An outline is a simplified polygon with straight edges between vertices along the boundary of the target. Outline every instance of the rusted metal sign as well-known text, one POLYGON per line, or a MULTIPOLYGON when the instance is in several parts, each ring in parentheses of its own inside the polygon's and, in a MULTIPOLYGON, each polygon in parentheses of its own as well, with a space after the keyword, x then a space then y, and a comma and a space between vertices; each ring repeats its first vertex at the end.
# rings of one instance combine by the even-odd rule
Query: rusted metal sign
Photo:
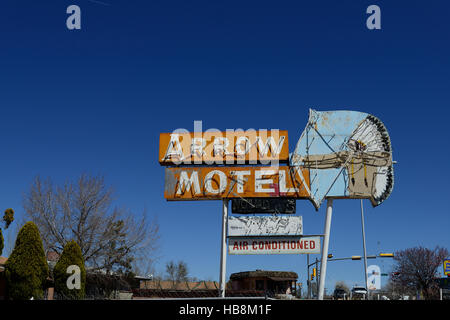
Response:
POLYGON ((296 211, 296 200, 293 198, 246 198, 240 199, 232 199, 232 212, 235 213, 247 214, 260 213, 272 213, 294 214, 296 211))
POLYGON ((367 113, 352 111, 329 111, 325 112, 310 110, 309 120, 299 140, 290 160, 290 167, 309 168, 311 180, 311 200, 317 209, 326 198, 355 198, 370 199, 373 206, 377 206, 387 199, 393 190, 394 179, 391 142, 386 127, 379 119, 367 113))
POLYGON ((224 132, 216 131, 212 132, 160 133, 159 156, 160 165, 201 164, 244 164, 248 163, 253 164, 268 164, 273 161, 284 162, 289 161, 288 132, 285 130, 231 130, 224 132))
MULTIPOLYGON (((165 197, 169 200, 180 200, 260 198, 284 198, 309 199, 317 210, 324 200, 336 198, 370 199, 373 206, 377 206, 387 199, 393 190, 394 177, 391 142, 386 127, 379 119, 367 113, 352 111, 322 111, 310 110, 309 120, 291 156, 289 156, 288 133, 284 130, 238 130, 194 132, 178 131, 160 134, 159 164, 170 166, 186 165, 186 167, 166 168, 165 197), (287 162, 285 166, 277 167, 279 162, 287 162), (258 164, 271 166, 258 168, 258 164), (189 165, 209 165, 204 167, 189 165)), ((260 213, 276 213, 276 209, 272 209, 271 205, 249 206, 249 212, 253 208, 260 213)), ((244 201, 234 203, 235 209, 244 208, 244 201)))
POLYGON ((297 236, 302 235, 303 231, 302 224, 302 216, 278 216, 252 216, 230 217, 228 219, 228 237, 257 236, 297 236))
POLYGON ((320 237, 317 236, 313 237, 237 237, 229 238, 228 243, 228 253, 234 255, 274 254, 316 254, 320 253, 320 237))
POLYGON ((261 198, 285 197, 298 198, 309 198, 309 175, 308 171, 297 168, 295 171, 286 166, 271 167, 267 166, 237 167, 230 167, 178 167, 165 169, 165 186, 164 195, 167 200, 207 200, 231 198, 252 198, 256 197, 261 198))

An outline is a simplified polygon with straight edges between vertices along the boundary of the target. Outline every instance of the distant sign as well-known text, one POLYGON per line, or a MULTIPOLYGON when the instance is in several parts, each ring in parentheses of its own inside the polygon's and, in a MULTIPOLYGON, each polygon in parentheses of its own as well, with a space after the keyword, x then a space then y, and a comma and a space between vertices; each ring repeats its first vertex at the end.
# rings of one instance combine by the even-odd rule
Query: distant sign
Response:
POLYGON ((443 266, 444 268, 444 275, 448 276, 449 274, 450 276, 450 260, 444 260, 443 266))
POLYGON ((232 255, 246 255, 269 254, 316 254, 320 253, 320 237, 234 237, 228 239, 228 252, 232 255))
POLYGON ((272 129, 274 130, 232 130, 224 132, 216 131, 202 132, 160 133, 159 156, 160 165, 199 164, 243 164, 248 163, 255 164, 260 163, 267 164, 271 161, 287 162, 289 158, 288 133, 286 130, 272 129))
POLYGON ((228 222, 228 236, 231 237, 254 236, 297 236, 302 235, 302 216, 276 216, 254 217, 242 216, 244 217, 229 217, 228 222))
POLYGON ((247 214, 260 213, 272 213, 294 214, 296 211, 296 200, 292 198, 248 198, 242 199, 232 199, 232 212, 235 213, 247 214))
POLYGON ((368 276, 367 281, 367 286, 368 290, 380 290, 381 288, 381 270, 379 266, 375 265, 371 265, 367 267, 367 272, 368 276))
POLYGON ((164 195, 167 200, 209 200, 229 198, 271 198, 276 197, 309 198, 309 177, 308 170, 304 170, 300 169, 291 171, 289 167, 285 166, 270 167, 268 166, 262 166, 242 167, 244 166, 230 167, 171 167, 165 169, 165 186, 164 195))

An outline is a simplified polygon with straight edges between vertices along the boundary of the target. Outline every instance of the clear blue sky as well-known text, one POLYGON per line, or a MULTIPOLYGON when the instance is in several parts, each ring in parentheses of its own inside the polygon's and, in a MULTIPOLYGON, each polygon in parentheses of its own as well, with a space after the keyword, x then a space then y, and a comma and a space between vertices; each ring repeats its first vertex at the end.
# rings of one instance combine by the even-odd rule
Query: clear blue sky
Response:
MULTIPOLYGON (((204 129, 264 128, 288 130, 291 153, 307 121, 309 107, 321 110, 349 109, 370 113, 380 118, 390 132, 396 164, 394 194, 375 210, 365 201, 367 245, 368 254, 391 252, 419 245, 432 248, 437 245, 449 247, 450 212, 448 208, 450 85, 449 5, 447 1, 192 1, 58 0, 30 1, 2 0, 0 4, 0 109, 1 129, 0 202, 3 208, 14 207, 18 216, 22 215, 22 196, 36 175, 49 176, 58 181, 77 178, 83 172, 105 175, 107 183, 116 187, 118 198, 115 204, 140 212, 146 208, 151 215, 157 215, 161 226, 161 250, 157 270, 163 272, 165 263, 171 259, 187 261, 192 277, 219 280, 221 201, 166 202, 163 197, 164 170, 157 162, 159 133, 181 128, 193 130, 193 120, 202 120, 204 129), (80 5, 82 14, 82 30, 69 32, 66 27, 66 7, 72 4, 80 5), (366 7, 375 3, 381 7, 381 30, 370 31, 366 27, 366 7)), ((338 258, 362 254, 359 200, 336 200, 334 209, 329 250, 338 258)), ((258 269, 296 271, 305 284, 306 256, 274 255, 270 256, 228 256, 227 273, 258 269)), ((363 283, 363 261, 329 262, 326 287, 332 289, 335 281, 344 280, 350 285, 363 283)), ((305 234, 323 233, 325 205, 317 213, 308 201, 297 201, 297 213, 303 216, 305 234)), ((385 272, 391 267, 390 260, 368 260, 380 265, 385 272)))

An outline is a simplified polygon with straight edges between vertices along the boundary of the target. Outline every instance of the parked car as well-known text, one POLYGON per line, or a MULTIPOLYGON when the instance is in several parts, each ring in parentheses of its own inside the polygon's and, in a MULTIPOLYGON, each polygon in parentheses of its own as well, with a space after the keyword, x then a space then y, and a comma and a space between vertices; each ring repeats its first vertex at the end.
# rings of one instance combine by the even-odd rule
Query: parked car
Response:
POLYGON ((341 300, 342 298, 344 301, 347 297, 348 296, 346 291, 343 289, 338 288, 334 290, 333 297, 336 300, 341 300))
POLYGON ((367 291, 366 288, 362 287, 360 287, 356 286, 352 288, 352 299, 365 299, 367 295, 367 291))

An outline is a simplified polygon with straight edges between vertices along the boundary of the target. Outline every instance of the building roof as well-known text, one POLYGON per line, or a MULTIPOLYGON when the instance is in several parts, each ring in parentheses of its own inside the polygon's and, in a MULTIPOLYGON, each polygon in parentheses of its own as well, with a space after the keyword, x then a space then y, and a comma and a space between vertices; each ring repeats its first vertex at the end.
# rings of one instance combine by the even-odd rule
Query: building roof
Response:
POLYGON ((7 262, 8 258, 1 256, 0 257, 0 272, 4 272, 5 268, 6 260, 7 262))
POLYGON ((7 260, 8 260, 8 258, 1 256, 0 257, 0 265, 5 265, 7 260))
POLYGON ((236 273, 231 274, 230 277, 231 280, 236 280, 245 278, 266 277, 276 281, 291 280, 297 280, 298 276, 297 273, 293 272, 285 271, 272 271, 260 270, 257 270, 253 271, 248 271, 236 273))
POLYGON ((53 251, 49 251, 48 253, 47 251, 47 261, 56 262, 59 260, 59 254, 57 252, 53 251))

